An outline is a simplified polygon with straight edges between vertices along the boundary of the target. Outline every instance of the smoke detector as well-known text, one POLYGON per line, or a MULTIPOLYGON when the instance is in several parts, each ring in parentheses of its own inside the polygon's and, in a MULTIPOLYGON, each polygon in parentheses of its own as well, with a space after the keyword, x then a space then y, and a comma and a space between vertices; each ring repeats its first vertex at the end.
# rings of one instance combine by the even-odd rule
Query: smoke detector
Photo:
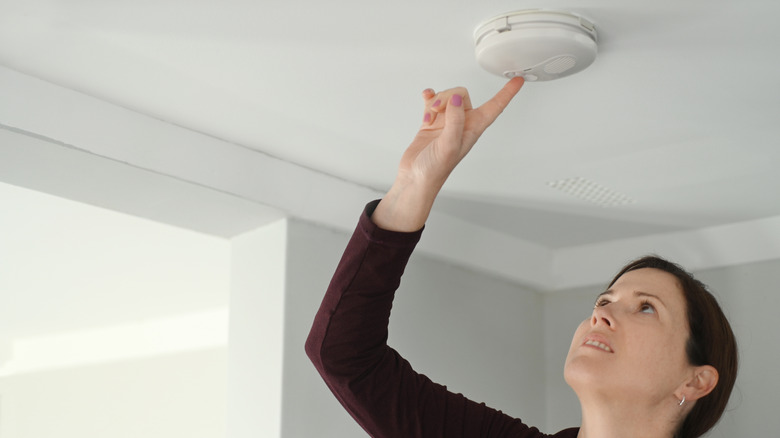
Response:
POLYGON ((585 18, 570 12, 542 10, 524 10, 503 14, 486 21, 477 27, 474 33, 476 58, 480 66, 491 73, 509 78, 521 76, 527 81, 546 81, 561 78, 579 72, 594 62, 597 52, 597 34, 594 24, 585 18))

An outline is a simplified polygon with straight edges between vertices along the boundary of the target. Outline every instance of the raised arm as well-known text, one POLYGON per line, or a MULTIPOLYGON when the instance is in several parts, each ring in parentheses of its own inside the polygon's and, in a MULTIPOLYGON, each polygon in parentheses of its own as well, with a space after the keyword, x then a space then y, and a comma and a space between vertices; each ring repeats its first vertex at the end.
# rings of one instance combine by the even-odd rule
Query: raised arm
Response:
POLYGON ((423 125, 402 157, 397 178, 386 197, 367 206, 337 268, 315 319, 306 344, 306 352, 330 389, 350 414, 374 438, 467 438, 490 437, 536 438, 542 436, 535 428, 529 428, 519 420, 450 392, 443 386, 414 371, 411 365, 387 344, 387 329, 394 296, 406 264, 419 238, 436 196, 451 172, 469 151, 483 132, 499 115, 522 86, 522 79, 514 79, 486 104, 473 110, 466 89, 458 88, 436 94, 430 90, 424 91, 425 109, 423 125))

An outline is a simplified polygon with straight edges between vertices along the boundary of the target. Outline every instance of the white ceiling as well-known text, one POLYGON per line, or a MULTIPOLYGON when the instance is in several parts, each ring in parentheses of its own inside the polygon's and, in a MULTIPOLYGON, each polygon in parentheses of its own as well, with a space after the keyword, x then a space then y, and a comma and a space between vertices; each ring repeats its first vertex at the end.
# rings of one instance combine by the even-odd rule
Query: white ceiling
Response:
POLYGON ((529 83, 446 185, 426 233, 423 250, 530 284, 562 287, 604 278, 596 263, 615 268, 630 254, 659 251, 695 268, 780 257, 780 84, 780 3, 769 1, 614 1, 372 2, 350 1, 316 2, 183 1, 0 0, 0 180, 221 236, 231 236, 286 215, 350 230, 363 203, 381 194, 393 180, 398 159, 420 122, 420 90, 467 86, 475 102, 485 101, 504 81, 479 70, 473 56, 472 30, 483 20, 507 11, 542 7, 580 12, 595 23, 601 39, 597 62, 580 74, 553 82, 529 83), (635 200, 627 206, 601 207, 552 188, 548 182, 580 177, 635 200))

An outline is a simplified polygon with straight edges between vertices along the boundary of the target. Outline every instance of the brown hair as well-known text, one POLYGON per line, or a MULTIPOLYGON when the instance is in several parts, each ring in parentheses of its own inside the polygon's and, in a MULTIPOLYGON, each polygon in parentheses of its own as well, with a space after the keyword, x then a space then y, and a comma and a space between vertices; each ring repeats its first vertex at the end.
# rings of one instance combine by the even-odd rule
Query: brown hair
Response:
POLYGON ((686 345, 686 352, 690 363, 695 366, 706 365, 712 366, 718 371, 719 379, 717 384, 710 394, 698 400, 694 407, 684 420, 675 436, 679 438, 698 438, 709 430, 717 423, 725 409, 736 379, 738 364, 738 355, 736 341, 730 325, 717 301, 704 284, 680 266, 657 256, 651 255, 636 260, 623 267, 610 283, 610 287, 624 274, 631 271, 644 268, 658 269, 674 275, 678 280, 686 302, 690 335, 686 345))

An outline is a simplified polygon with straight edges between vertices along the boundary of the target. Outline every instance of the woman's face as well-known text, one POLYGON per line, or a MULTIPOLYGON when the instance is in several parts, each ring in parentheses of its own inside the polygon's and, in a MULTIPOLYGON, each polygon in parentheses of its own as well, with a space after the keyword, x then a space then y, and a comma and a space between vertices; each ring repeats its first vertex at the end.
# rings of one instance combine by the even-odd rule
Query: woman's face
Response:
POLYGON ((612 400, 634 400, 643 399, 649 402, 667 401, 692 367, 688 362, 685 347, 689 334, 684 296, 676 277, 661 270, 646 268, 625 273, 609 289, 598 297, 591 317, 582 322, 576 331, 567 357, 564 371, 565 379, 580 397, 607 397, 612 400))

